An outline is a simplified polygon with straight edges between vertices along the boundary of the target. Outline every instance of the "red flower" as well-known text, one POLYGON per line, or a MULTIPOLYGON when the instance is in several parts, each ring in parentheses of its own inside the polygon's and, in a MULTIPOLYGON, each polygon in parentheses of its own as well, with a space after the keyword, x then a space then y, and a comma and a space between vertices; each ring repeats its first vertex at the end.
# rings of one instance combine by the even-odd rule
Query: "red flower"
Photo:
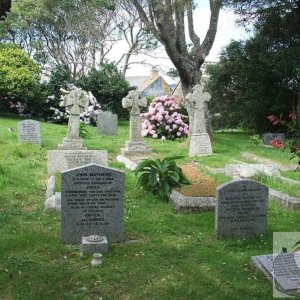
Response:
POLYGON ((285 147, 284 143, 281 143, 283 142, 277 139, 275 139, 270 142, 270 143, 273 147, 281 149, 285 147))

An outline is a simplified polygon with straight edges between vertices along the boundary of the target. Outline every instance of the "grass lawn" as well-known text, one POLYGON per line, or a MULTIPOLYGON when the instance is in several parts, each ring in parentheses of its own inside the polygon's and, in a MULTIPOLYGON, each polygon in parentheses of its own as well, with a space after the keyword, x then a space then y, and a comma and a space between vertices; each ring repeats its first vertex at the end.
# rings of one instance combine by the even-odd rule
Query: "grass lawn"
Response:
MULTIPOLYGON (((0 118, 0 291, 1 299, 162 299, 272 299, 272 284, 260 273, 252 269, 249 262, 251 256, 272 253, 272 233, 278 231, 300 231, 300 212, 288 211, 276 203, 270 201, 268 213, 268 231, 266 235, 250 240, 227 240, 217 241, 214 232, 214 212, 207 212, 196 214, 180 214, 175 212, 171 204, 162 202, 151 195, 144 194, 134 188, 135 180, 133 173, 126 170, 115 159, 128 136, 128 123, 120 123, 118 137, 105 137, 96 134, 96 128, 91 128, 91 138, 83 140, 88 149, 107 149, 109 153, 109 166, 126 171, 125 222, 126 243, 109 245, 109 253, 103 256, 103 265, 99 268, 93 268, 90 264, 91 257, 80 257, 80 247, 60 244, 60 213, 44 213, 46 174, 46 158, 47 150, 55 149, 66 134, 67 127, 45 123, 41 123, 42 147, 17 143, 17 119, 7 118, 0 118), (10 126, 14 131, 7 131, 10 126)), ((221 133, 214 136, 214 156, 195 159, 212 167, 221 167, 235 159, 242 160, 239 155, 240 151, 246 151, 273 159, 282 163, 287 163, 289 154, 273 149, 253 145, 245 133, 221 133)), ((189 162, 187 140, 173 141, 146 140, 159 156, 178 154, 187 157, 180 162, 189 162)), ((213 178, 220 183, 228 180, 224 175, 218 174, 213 178)))

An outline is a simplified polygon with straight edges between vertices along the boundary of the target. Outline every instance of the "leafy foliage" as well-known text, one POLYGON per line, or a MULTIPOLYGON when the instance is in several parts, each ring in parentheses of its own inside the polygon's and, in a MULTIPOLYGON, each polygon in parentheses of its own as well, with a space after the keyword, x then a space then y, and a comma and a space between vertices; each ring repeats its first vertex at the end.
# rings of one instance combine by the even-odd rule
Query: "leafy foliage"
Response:
POLYGON ((114 113, 118 114, 119 118, 123 116, 129 116, 126 110, 122 108, 121 102, 123 97, 125 97, 130 89, 129 84, 118 70, 115 64, 106 62, 101 64, 99 70, 94 68, 89 71, 87 75, 80 77, 76 84, 83 89, 91 92, 95 96, 97 100, 101 105, 102 109, 111 111, 114 113))
POLYGON ((39 92, 39 81, 40 71, 38 66, 28 55, 13 44, 0 44, 0 104, 1 110, 9 110, 10 102, 14 103, 19 102, 23 104, 23 106, 29 106, 37 100, 36 96, 39 92))
POLYGON ((146 159, 139 163, 135 171, 135 174, 138 179, 136 183, 136 186, 145 190, 155 195, 159 196, 160 199, 167 201, 173 188, 182 186, 190 184, 189 180, 186 177, 183 173, 181 168, 176 164, 175 160, 183 157, 179 156, 173 156, 171 157, 166 157, 162 160, 158 159, 146 159))
POLYGON ((223 126, 227 127, 241 126, 253 129, 257 132, 264 132, 270 130, 270 125, 264 116, 272 114, 278 115, 284 112, 295 111, 299 97, 300 73, 299 74, 300 56, 300 9, 296 7, 275 10, 273 6, 266 12, 262 6, 255 23, 255 35, 245 42, 232 41, 222 52, 220 62, 216 65, 209 66, 208 71, 211 76, 207 87, 212 95, 212 100, 209 104, 212 113, 220 113, 221 117, 218 121, 223 126))
POLYGON ((280 124, 285 125, 287 129, 289 134, 291 135, 291 139, 285 145, 279 141, 275 140, 271 142, 272 146, 278 148, 282 148, 280 149, 287 147, 290 149, 291 155, 290 159, 298 158, 298 166, 299 164, 298 170, 300 170, 300 118, 298 117, 297 117, 296 113, 291 113, 289 116, 289 120, 287 121, 282 118, 282 116, 278 117, 273 115, 268 116, 267 118, 273 126, 274 125, 280 124))

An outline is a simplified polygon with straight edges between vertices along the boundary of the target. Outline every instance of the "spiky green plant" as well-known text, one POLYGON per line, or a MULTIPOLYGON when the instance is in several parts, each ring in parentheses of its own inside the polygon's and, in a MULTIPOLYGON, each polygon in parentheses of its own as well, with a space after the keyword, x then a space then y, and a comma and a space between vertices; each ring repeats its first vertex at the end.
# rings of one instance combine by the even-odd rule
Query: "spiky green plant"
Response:
POLYGON ((135 174, 138 179, 135 185, 139 188, 143 188, 146 192, 147 191, 157 196, 162 200, 167 201, 173 188, 177 187, 181 187, 183 185, 188 185, 191 183, 189 181, 183 173, 182 169, 176 164, 175 160, 177 159, 184 158, 181 156, 173 156, 171 157, 166 157, 162 159, 145 159, 138 164, 136 169, 135 174))

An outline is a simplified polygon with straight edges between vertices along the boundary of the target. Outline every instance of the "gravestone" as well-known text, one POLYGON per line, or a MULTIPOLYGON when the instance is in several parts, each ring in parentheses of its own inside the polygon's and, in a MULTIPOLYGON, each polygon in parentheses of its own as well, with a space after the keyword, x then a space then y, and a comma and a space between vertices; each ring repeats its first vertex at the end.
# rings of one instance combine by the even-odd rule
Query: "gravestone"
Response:
POLYGON ((210 138, 206 130, 206 119, 205 114, 207 102, 210 100, 210 96, 208 93, 204 92, 202 86, 198 84, 193 88, 193 92, 188 94, 185 98, 185 105, 188 111, 190 119, 190 132, 191 136, 190 139, 189 156, 206 155, 212 154, 212 148, 210 138))
POLYGON ((129 92, 129 93, 126 97, 122 99, 122 104, 123 108, 127 108, 130 113, 130 140, 126 142, 125 148, 121 149, 122 155, 133 155, 138 156, 140 155, 152 153, 152 149, 147 146, 142 136, 142 127, 140 115, 140 107, 147 107, 147 98, 140 98, 139 92, 135 90, 129 92))
POLYGON ((215 224, 217 239, 220 239, 228 237, 239 238, 245 238, 266 233, 267 225, 267 212, 268 192, 268 188, 261 184, 250 180, 235 180, 217 187, 217 192, 216 213, 215 224))
POLYGON ((24 120, 18 123, 18 139, 19 143, 24 142, 41 145, 40 130, 40 124, 38 121, 30 120, 24 120))
POLYGON ((58 149, 63 150, 80 149, 84 149, 82 139, 79 138, 80 118, 80 113, 84 111, 88 107, 89 103, 89 97, 86 92, 79 88, 74 88, 67 94, 63 97, 60 106, 65 107, 70 113, 68 124, 68 129, 67 138, 64 138, 62 144, 58 145, 58 149))
POLYGON ((271 141, 274 140, 280 140, 278 141, 284 142, 284 133, 266 133, 264 134, 263 135, 263 143, 267 145, 271 145, 271 141))
POLYGON ((292 296, 296 296, 298 291, 300 287, 300 282, 299 253, 282 253, 278 254, 274 254, 255 256, 251 257, 251 261, 254 266, 260 270, 266 275, 268 279, 272 280, 278 291, 286 295, 292 296))
POLYGON ((104 135, 117 135, 118 133, 118 116, 109 111, 105 111, 97 116, 97 123, 98 133, 104 135))
POLYGON ((123 223, 124 207, 124 173, 120 171, 94 164, 68 170, 62 172, 61 214, 61 239, 63 243, 76 244, 80 244, 83 237, 94 235, 106 236, 109 242, 119 242, 123 241, 123 235, 124 227, 123 223))
POLYGON ((47 158, 48 176, 52 175, 58 172, 81 166, 87 165, 92 163, 97 164, 104 166, 108 165, 108 150, 51 150, 47 152, 47 158))

